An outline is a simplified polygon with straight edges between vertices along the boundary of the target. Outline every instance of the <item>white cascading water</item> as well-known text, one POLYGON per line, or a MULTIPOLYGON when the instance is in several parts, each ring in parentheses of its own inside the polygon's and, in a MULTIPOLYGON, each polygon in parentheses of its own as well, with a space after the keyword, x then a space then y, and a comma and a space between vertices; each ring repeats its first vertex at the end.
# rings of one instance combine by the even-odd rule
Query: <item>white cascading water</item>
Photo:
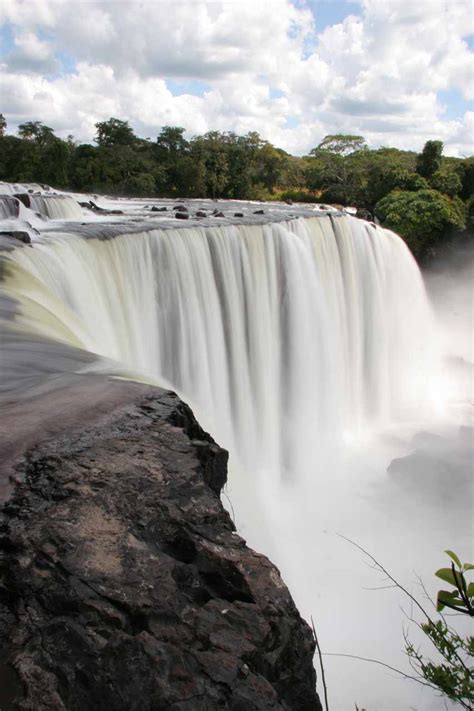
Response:
POLYGON ((0 195, 0 220, 4 220, 17 217, 19 213, 19 201, 11 195, 0 195))
POLYGON ((30 209, 52 220, 75 220, 82 218, 82 211, 80 205, 70 195, 42 194, 40 195, 29 195, 30 205, 30 209))
POLYGON ((404 243, 396 235, 349 217, 320 217, 268 225, 160 230, 100 240, 56 233, 37 243, 34 250, 16 250, 10 259, 28 275, 20 283, 12 279, 13 296, 30 300, 29 308, 45 305, 44 317, 36 312, 31 328, 64 339, 65 327, 74 335, 73 344, 118 361, 140 372, 166 380, 203 413, 217 439, 235 453, 243 468, 258 466, 293 477, 310 461, 317 467, 320 443, 363 428, 413 416, 413 407, 429 406, 429 333, 431 317, 419 271, 404 243))
MULTIPOLYGON (((397 456, 395 446, 381 458, 371 455, 374 434, 430 417, 438 405, 433 389, 437 359, 432 316, 419 269, 403 241, 392 233, 346 215, 323 215, 266 224, 198 226, 124 234, 107 239, 57 231, 38 236, 33 248, 20 248, 4 253, 6 268, 1 291, 16 302, 15 328, 89 351, 122 364, 115 371, 171 386, 192 406, 201 424, 230 452, 229 495, 238 514, 237 523, 253 547, 264 551, 279 565, 304 615, 315 614, 321 643, 332 652, 350 652, 403 666, 399 600, 370 599, 359 589, 361 559, 333 536, 339 531, 369 544, 388 567, 407 555, 408 570, 430 574, 437 566, 428 556, 455 545, 441 527, 439 513, 424 524, 419 509, 407 509, 390 495, 389 505, 374 498, 391 457, 397 456), (377 644, 380 634, 393 637, 395 648, 377 644)), ((333 710, 343 711, 357 704, 372 711, 445 708, 431 695, 420 698, 417 687, 401 688, 402 681, 370 667, 344 667, 327 657, 326 665, 333 710)))

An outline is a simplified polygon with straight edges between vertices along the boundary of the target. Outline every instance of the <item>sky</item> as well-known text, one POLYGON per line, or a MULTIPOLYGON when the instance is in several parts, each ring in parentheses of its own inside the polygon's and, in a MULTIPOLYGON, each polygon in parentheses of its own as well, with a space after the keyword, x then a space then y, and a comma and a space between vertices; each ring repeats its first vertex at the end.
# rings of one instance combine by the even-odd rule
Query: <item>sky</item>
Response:
POLYGON ((96 123, 112 116, 129 121, 138 135, 154 139, 165 124, 185 127, 188 137, 211 130, 260 133, 263 138, 294 154, 306 154, 331 132, 363 135, 372 147, 387 145, 420 151, 427 139, 443 140, 448 156, 473 154, 474 122, 474 13, 471 0, 221 0, 209 2, 198 0, 2 0, 0 7, 0 107, 11 133, 24 121, 39 120, 52 127, 60 137, 72 134, 77 141, 93 141, 96 123))

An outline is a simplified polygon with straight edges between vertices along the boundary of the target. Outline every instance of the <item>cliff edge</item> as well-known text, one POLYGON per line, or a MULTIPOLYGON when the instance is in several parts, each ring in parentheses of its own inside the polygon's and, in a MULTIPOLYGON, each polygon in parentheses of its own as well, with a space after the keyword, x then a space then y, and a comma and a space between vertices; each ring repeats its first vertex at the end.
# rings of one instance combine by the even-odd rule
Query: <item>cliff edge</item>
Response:
POLYGON ((103 420, 54 435, 28 448, 15 465, 17 483, 12 496, 0 509, 0 709, 45 711, 201 711, 320 710, 312 663, 314 644, 309 627, 301 618, 276 568, 265 557, 250 550, 238 535, 218 496, 227 476, 227 454, 200 428, 190 409, 171 392, 150 389, 103 420))

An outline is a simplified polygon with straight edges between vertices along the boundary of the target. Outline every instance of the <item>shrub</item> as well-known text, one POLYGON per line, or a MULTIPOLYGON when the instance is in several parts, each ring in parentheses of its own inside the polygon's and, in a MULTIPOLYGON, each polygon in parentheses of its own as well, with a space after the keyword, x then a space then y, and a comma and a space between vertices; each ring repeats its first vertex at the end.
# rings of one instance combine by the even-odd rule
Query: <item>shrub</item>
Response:
POLYGON ((416 258, 421 259, 425 257, 442 237, 455 231, 463 230, 465 226, 465 207, 459 199, 453 199, 435 190, 425 189, 416 192, 396 190, 390 193, 379 201, 375 207, 375 213, 384 226, 400 234, 406 242, 416 258))

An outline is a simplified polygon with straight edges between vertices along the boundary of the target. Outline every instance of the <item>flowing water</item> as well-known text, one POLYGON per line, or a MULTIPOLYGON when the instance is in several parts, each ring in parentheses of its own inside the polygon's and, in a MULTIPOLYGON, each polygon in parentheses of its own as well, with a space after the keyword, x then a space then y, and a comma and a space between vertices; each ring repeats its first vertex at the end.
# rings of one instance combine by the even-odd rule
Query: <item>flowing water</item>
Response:
POLYGON ((34 211, 39 213, 50 219, 57 220, 68 220, 81 219, 82 215, 82 211, 80 206, 72 197, 64 195, 55 195, 44 194, 40 195, 30 195, 30 208, 34 211))
MULTIPOLYGON (((466 422, 464 413, 453 418, 446 410, 447 389, 442 377, 442 344, 420 271, 403 241, 393 233, 344 214, 293 210, 292 217, 285 208, 270 218, 258 218, 193 221, 184 227, 144 220, 105 229, 96 224, 68 230, 67 223, 42 232, 32 247, 17 247, 4 252, 2 290, 5 374, 9 375, 8 397, 27 391, 42 354, 18 359, 19 344, 41 342, 94 354, 86 362, 67 367, 120 372, 173 387, 193 408, 202 425, 231 453, 228 495, 239 528, 252 546, 268 554, 280 567, 303 614, 315 617, 324 650, 375 658, 405 669, 399 595, 363 589, 384 585, 360 552, 337 534, 349 537, 364 545, 407 584, 417 581, 413 571, 429 576, 441 563, 442 549, 459 547, 468 555, 471 544, 466 527, 451 535, 460 504, 402 483, 385 473, 391 459, 410 452, 410 439, 419 429, 435 428, 458 458, 456 425, 466 422)), ((371 663, 327 656, 326 661, 332 711, 354 708, 354 702, 370 711, 445 708, 431 693, 371 663)), ((77 219, 84 213, 71 197, 32 196, 32 208, 54 219, 77 219)), ((55 377, 54 357, 42 371, 44 378, 55 377)))

